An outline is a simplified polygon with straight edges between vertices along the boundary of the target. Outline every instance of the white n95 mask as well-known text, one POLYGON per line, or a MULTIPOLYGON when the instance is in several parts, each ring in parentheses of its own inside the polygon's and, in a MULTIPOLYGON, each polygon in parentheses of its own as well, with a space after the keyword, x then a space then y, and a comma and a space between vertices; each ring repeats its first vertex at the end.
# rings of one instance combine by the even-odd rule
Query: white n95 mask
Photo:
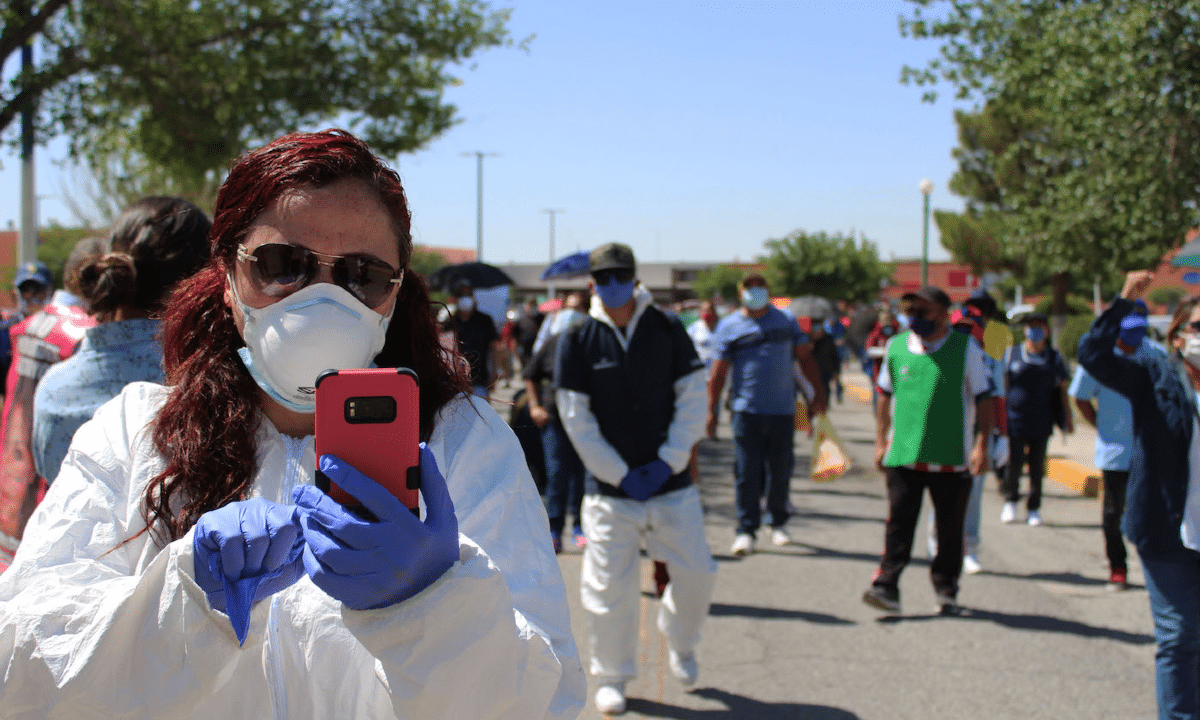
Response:
POLYGON ((230 276, 232 296, 241 308, 244 318, 243 338, 247 346, 238 350, 240 358, 259 387, 278 403, 295 412, 310 414, 315 412, 315 385, 318 375, 328 369, 367 369, 384 346, 386 330, 393 313, 383 316, 367 307, 347 291, 331 283, 313 283, 264 308, 250 308, 240 300, 234 281, 230 276))

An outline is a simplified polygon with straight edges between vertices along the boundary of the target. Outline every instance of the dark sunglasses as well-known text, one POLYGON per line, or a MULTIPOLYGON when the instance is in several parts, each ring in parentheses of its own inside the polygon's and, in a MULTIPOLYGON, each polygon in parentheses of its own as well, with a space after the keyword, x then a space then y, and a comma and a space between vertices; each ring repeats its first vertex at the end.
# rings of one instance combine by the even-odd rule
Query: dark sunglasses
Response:
POLYGON ((331 268, 334 283, 352 294, 366 306, 374 308, 385 302, 393 285, 400 286, 403 280, 404 268, 397 270, 389 264, 371 256, 359 254, 333 255, 315 252, 301 246, 275 243, 266 243, 249 252, 243 243, 237 247, 237 259, 251 264, 250 276, 257 290, 271 297, 284 297, 308 285, 317 274, 319 266, 323 265, 331 268))
POLYGON ((598 286, 604 286, 609 284, 611 280, 615 279, 617 283, 624 284, 631 282, 634 278, 635 273, 633 269, 620 268, 599 270, 590 273, 598 286))
POLYGON ((1189 323, 1187 325, 1191 332, 1200 333, 1200 321, 1193 321, 1189 323))

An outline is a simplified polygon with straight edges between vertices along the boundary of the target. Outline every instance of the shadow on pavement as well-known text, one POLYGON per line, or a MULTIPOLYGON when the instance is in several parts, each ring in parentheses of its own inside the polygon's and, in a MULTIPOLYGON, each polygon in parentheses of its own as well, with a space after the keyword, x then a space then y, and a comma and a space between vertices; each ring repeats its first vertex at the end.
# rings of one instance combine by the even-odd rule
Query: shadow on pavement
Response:
POLYGON ((1086 586, 1103 586, 1108 582, 1104 579, 1085 577, 1076 572, 1050 572, 1025 574, 988 570, 984 569, 980 574, 998 577, 1004 577, 1021 580, 1047 581, 1086 586))
POLYGON ((855 625, 854 621, 823 613, 767 607, 737 604, 719 603, 714 602, 710 605, 709 616, 733 616, 763 619, 801 620, 809 623, 825 625, 855 625))
POLYGON ((937 620, 954 620, 989 621, 1011 629, 1071 634, 1089 638, 1102 638, 1133 645, 1149 645, 1154 643, 1153 637, 1149 635, 1096 626, 1076 621, 1041 615, 1004 613, 995 611, 962 607, 960 616, 946 617, 933 613, 925 615, 889 615, 880 617, 877 621, 882 624, 897 624, 903 622, 937 620))
POLYGON ((793 489, 792 493, 798 495, 835 495, 839 497, 854 497, 884 500, 885 496, 883 492, 852 491, 836 489, 836 486, 825 485, 821 485, 810 488, 793 489))
POLYGON ((741 720, 858 720, 859 716, 854 713, 838 708, 800 703, 776 703, 764 702, 715 688, 701 688, 691 691, 692 695, 724 703, 727 709, 691 709, 635 698, 628 699, 628 711, 652 717, 671 718, 677 720, 715 720, 719 718, 734 718, 741 720))
POLYGON ((881 524, 885 523, 885 518, 875 515, 870 516, 854 515, 842 513, 832 513, 808 511, 799 508, 793 517, 799 521, 815 520, 851 521, 881 524))
MULTIPOLYGON (((877 564, 880 560, 880 553, 866 553, 850 552, 814 545, 793 539, 792 546, 804 548, 810 552, 803 554, 796 554, 796 557, 810 559, 815 557, 820 558, 847 559, 877 564)), ((920 564, 919 560, 915 559, 909 564, 920 564)))

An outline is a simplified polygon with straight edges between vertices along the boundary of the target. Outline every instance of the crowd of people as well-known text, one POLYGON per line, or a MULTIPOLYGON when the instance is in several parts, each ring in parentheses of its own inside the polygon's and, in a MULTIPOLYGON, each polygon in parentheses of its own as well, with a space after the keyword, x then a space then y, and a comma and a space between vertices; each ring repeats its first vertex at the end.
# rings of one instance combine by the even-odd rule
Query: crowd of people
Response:
POLYGON ((1072 407, 1097 430, 1096 463, 1104 473, 1103 529, 1112 589, 1128 586, 1127 537, 1142 560, 1158 642, 1157 683, 1161 717, 1198 717, 1200 709, 1200 297, 1182 303, 1162 348, 1146 338, 1145 273, 1131 273, 1122 292, 1080 342, 1074 378, 1038 312, 1014 318, 1024 333, 1016 343, 993 297, 980 290, 956 308, 943 290, 926 286, 882 307, 852 352, 840 317, 799 319, 773 306, 768 278, 751 271, 740 280, 737 305, 722 312, 709 300, 687 326, 640 283, 633 248, 610 242, 591 252, 586 290, 569 293, 560 310, 544 316, 532 301, 498 323, 477 307, 470 283, 457 283, 440 314, 424 278, 407 270, 413 250, 408 203, 399 176, 350 133, 291 133, 237 159, 218 195, 213 216, 179 198, 147 197, 126 209, 105 236, 80 240, 64 267, 62 291, 39 262, 20 266, 0 348, 6 374, 0 497, 0 708, 123 716, 134 704, 154 717, 239 716, 573 718, 589 698, 603 714, 626 711, 626 685, 637 676, 641 550, 653 560, 669 672, 686 687, 698 681, 698 647, 717 577, 698 487, 698 442, 715 436, 723 411, 732 430, 735 510, 731 555, 754 554, 761 530, 773 545, 788 546, 797 415, 818 416, 842 398, 841 370, 854 354, 872 380, 876 468, 883 474, 888 505, 880 563, 861 600, 887 614, 901 611, 899 577, 910 562, 924 494, 930 495, 930 576, 938 613, 957 615, 960 575, 979 571, 980 497, 989 472, 1003 479, 1002 523, 1018 521, 1021 476, 1028 477, 1024 521, 1038 526, 1047 443, 1055 427, 1072 432, 1072 407), (415 512, 344 459, 314 451, 314 385, 322 370, 411 368, 420 381, 417 426, 421 507, 415 512), (582 552, 580 599, 589 620, 585 664, 572 636, 558 554, 566 540, 582 552), (536 462, 488 400, 497 383, 518 381, 541 451, 536 462), (350 493, 362 506, 343 506, 318 487, 322 479, 350 493))

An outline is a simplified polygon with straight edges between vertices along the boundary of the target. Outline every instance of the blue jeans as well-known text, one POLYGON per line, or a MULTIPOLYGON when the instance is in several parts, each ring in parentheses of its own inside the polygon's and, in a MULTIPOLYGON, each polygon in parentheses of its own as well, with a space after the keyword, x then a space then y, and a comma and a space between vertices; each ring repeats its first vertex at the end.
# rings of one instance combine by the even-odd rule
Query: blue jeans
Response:
POLYGON ((1156 651, 1156 680, 1159 720, 1200 719, 1200 553, 1186 549, 1163 553, 1139 552, 1155 627, 1156 651))
POLYGON ((737 533, 754 535, 761 524, 760 502, 765 490, 769 526, 783 528, 789 517, 787 505, 794 462, 794 415, 768 415, 740 412, 733 412, 731 422, 735 445, 735 492, 738 520, 737 533))
MULTIPOLYGON (((981 497, 987 474, 973 476, 971 491, 966 508, 964 520, 964 554, 973 556, 977 554, 979 545, 981 513, 981 497)), ((937 544, 936 513, 930 508, 927 538, 929 557, 934 558, 937 554, 937 544)))
POLYGON ((564 527, 566 514, 569 508, 576 525, 580 524, 582 502, 584 491, 584 467, 559 420, 551 419, 542 430, 542 438, 546 476, 546 507, 552 532, 561 535, 564 527))

